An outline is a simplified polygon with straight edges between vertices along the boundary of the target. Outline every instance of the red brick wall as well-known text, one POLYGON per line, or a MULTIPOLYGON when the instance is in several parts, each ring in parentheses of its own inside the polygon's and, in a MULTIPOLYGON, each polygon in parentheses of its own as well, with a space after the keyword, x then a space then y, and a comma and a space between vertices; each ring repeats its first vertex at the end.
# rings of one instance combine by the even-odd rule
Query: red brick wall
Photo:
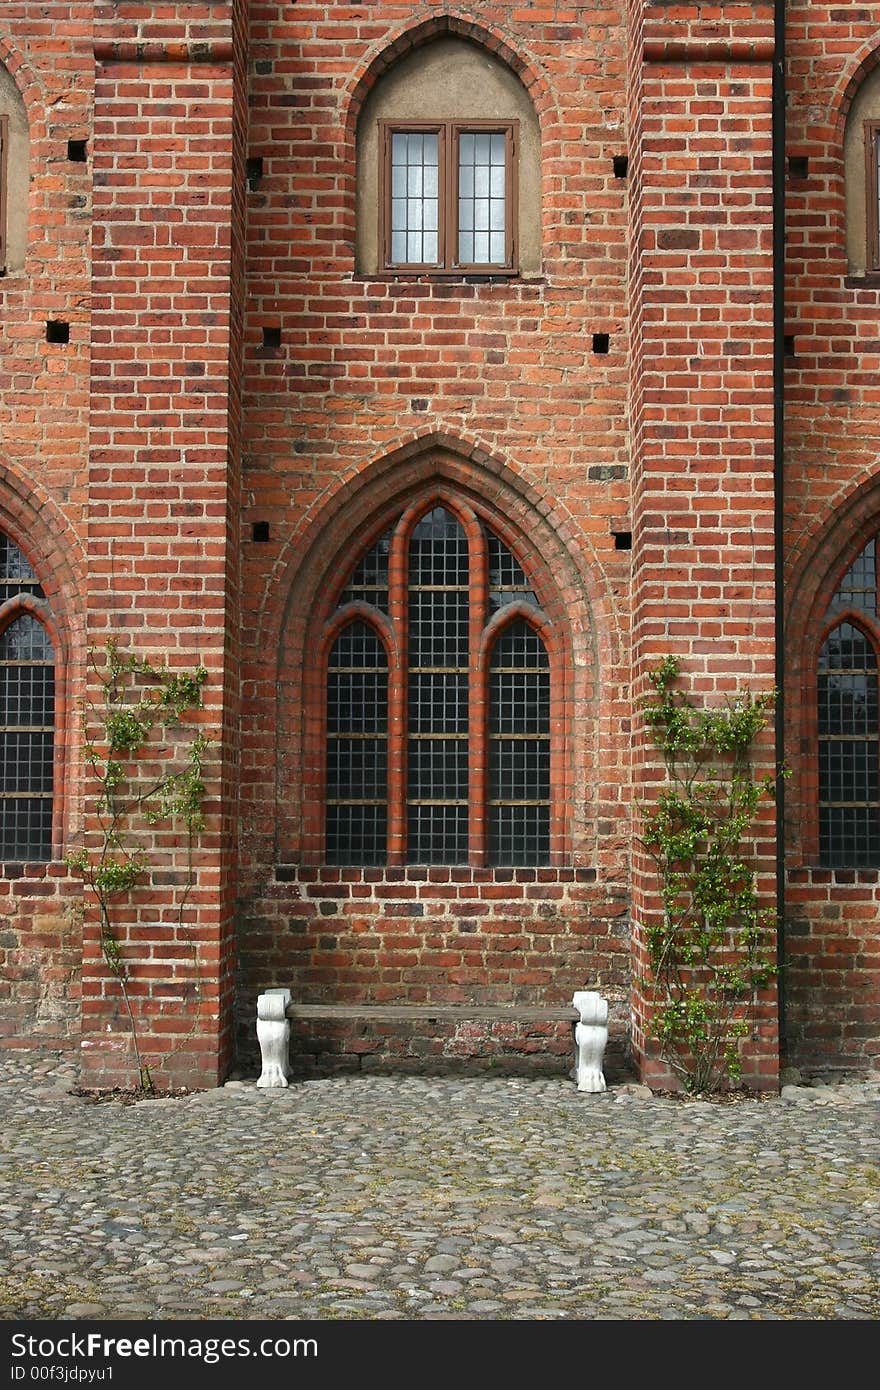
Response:
MULTIPOLYGON (((771 82, 772 12, 768 5, 705 6, 636 5, 631 37, 633 147, 631 280, 633 300, 633 635, 636 697, 647 691, 646 673, 668 653, 680 659, 683 680, 697 698, 710 704, 740 690, 771 688, 774 680, 771 82)), ((776 1079, 776 999, 768 996, 744 1052, 744 1077, 754 1085, 772 1086, 776 1079)), ((633 886, 634 967, 647 964, 641 934, 660 907, 652 865, 636 845, 633 886)), ((637 995, 633 1043, 645 1075, 659 1082, 668 1079, 650 1038, 648 1002, 637 995)), ((649 799, 663 775, 646 731, 636 720, 635 779, 638 792, 649 799)), ((774 900, 772 817, 758 846, 761 894, 771 907, 774 900)), ((765 737, 758 754, 758 772, 772 770, 772 741, 765 737)))
MULTIPOLYGON (((89 139, 92 101, 91 3, 57 3, 49 14, 44 4, 11 0, 4 6, 0 34, 0 59, 14 77, 26 107, 30 136, 29 236, 25 272, 0 279, 0 525, 30 560, 52 608, 60 724, 56 752, 57 811, 54 835, 58 856, 79 815, 76 740, 69 716, 75 704, 83 663, 84 538, 84 474, 87 449, 89 332, 88 294, 91 181, 89 165, 68 160, 68 140, 89 139), (51 318, 71 325, 68 344, 48 344, 45 325, 51 318)), ((59 863, 51 865, 7 865, 0 878, 0 1029, 7 1044, 35 1039, 66 1046, 79 1038, 80 888, 59 863)))
MULTIPOLYGON (((90 829, 75 730, 86 646, 115 631, 153 657, 211 669, 204 726, 214 741, 208 822, 183 941, 172 938, 181 847, 167 846, 160 884, 137 898, 122 937, 132 963, 137 1006, 159 1080, 216 1081, 232 1057, 233 915, 238 918, 238 1037, 251 1049, 254 994, 277 983, 313 997, 415 995, 558 1001, 600 977, 619 1007, 626 989, 631 746, 639 788, 649 795, 657 770, 631 717, 649 665, 671 651, 706 698, 773 682, 770 84, 771 7, 767 4, 586 6, 476 3, 448 18, 435 4, 347 6, 207 0, 200 5, 5 0, 0 50, 26 101, 32 143, 27 274, 0 281, 0 524, 27 553, 50 600, 59 642, 58 863, 6 872, 1 900, 5 1033, 76 1039, 78 1002, 78 885, 59 869, 61 851, 90 829), (310 663, 322 609, 379 517, 434 486, 480 502, 533 564, 568 660, 561 720, 563 831, 548 878, 479 869, 353 875, 306 867, 314 750, 305 735, 322 699, 310 663), (518 73, 538 112, 542 146, 542 276, 529 281, 354 274, 356 119, 367 94, 393 60, 436 34, 478 41, 518 73), (244 156, 264 158, 260 186, 245 192, 244 156), (46 343, 48 318, 71 323, 68 345, 46 343), (88 164, 67 161, 67 139, 88 139, 88 164), (629 555, 614 538, 634 532, 633 647, 629 555), (612 157, 630 152, 630 180, 615 178, 612 157), (262 347, 263 326, 280 328, 281 348, 262 347), (255 521, 270 523, 268 544, 251 539, 255 521), (592 351, 593 333, 610 335, 607 355, 592 351)), ((788 182, 787 381, 786 489, 789 602, 789 908, 786 994, 790 1057, 807 1065, 877 1065, 877 875, 816 872, 810 655, 827 585, 880 515, 877 287, 845 280, 842 132, 849 101, 876 58, 876 17, 870 7, 789 4, 789 151, 810 159, 808 180, 788 182)), ((130 1080, 127 1037, 86 909, 83 1034, 93 1081, 130 1080)), ((776 1012, 769 998, 748 1061, 749 1080, 773 1080, 776 1012)), ((654 884, 636 849, 636 929, 655 907, 654 884)), ((410 1054, 481 1046, 480 1040, 403 1040, 410 1054)), ((771 824, 761 845, 763 891, 773 900, 771 824)), ((638 1006, 635 1050, 645 1053, 645 1018, 638 1006)), ((329 1037, 330 1053, 351 1063, 342 1039, 329 1037)))
POLYGON ((250 153, 264 157, 264 179, 250 197, 245 381, 244 520, 271 522, 270 544, 244 546, 244 623, 256 636, 244 665, 240 1036, 252 1038, 254 995, 270 985, 292 984, 300 996, 570 1001, 572 991, 601 977, 622 993, 629 977, 620 915, 625 905, 628 735, 626 613, 629 555, 615 548, 614 531, 629 531, 626 417, 626 184, 614 175, 613 157, 627 151, 623 121, 625 45, 622 16, 597 7, 473 6, 473 19, 439 19, 434 6, 375 5, 341 15, 338 7, 276 4, 253 10, 250 153), (319 724, 321 699, 309 666, 321 634, 314 614, 329 601, 377 520, 433 489, 445 489, 496 514, 554 612, 572 672, 564 691, 563 845, 548 883, 519 884, 504 872, 435 870, 355 874, 338 886, 302 878, 303 803, 321 770, 304 761, 302 707, 319 724), (538 110, 542 145, 543 275, 530 281, 354 274, 356 123, 363 97, 393 59, 436 35, 471 36, 517 71, 538 110), (262 349, 263 325, 281 328, 281 348, 262 349), (592 333, 609 334, 609 354, 593 354, 592 333))
POLYGON ((785 484, 787 603, 787 754, 792 773, 787 794, 787 913, 786 1028, 790 1061, 806 1070, 877 1068, 880 1055, 880 943, 877 870, 833 871, 818 868, 815 666, 823 620, 838 578, 880 523, 880 340, 878 336, 880 284, 847 279, 843 141, 847 112, 860 83, 880 60, 876 8, 869 6, 798 2, 788 4, 787 153, 808 160, 806 176, 786 179, 787 233, 786 329, 795 349, 786 362, 785 484))
MULTIPOLYGON (((111 635, 148 657, 181 669, 209 668, 200 726, 211 742, 206 830, 198 839, 193 890, 186 894, 186 845, 159 830, 153 839, 158 865, 151 882, 115 912, 114 928, 130 972, 129 992, 154 1081, 210 1084, 222 1076, 230 1060, 235 734, 237 719, 237 640, 237 576, 239 433, 238 365, 241 310, 242 140, 241 63, 233 64, 233 28, 241 23, 234 4, 168 6, 159 16, 139 5, 96 6, 96 59, 89 509, 89 633, 98 644, 111 635)), ((84 944, 83 1056, 86 1081, 106 1084, 130 1075, 130 1039, 118 986, 102 962, 95 912, 89 903, 84 944)), ((86 843, 98 844, 98 825, 90 819, 86 843)))
MULTIPOLYGON (((628 896, 624 888, 615 895, 599 885, 595 868, 482 869, 433 866, 383 869, 277 867, 242 935, 240 965, 248 986, 241 1019, 240 1056, 254 1057, 256 995, 267 980, 295 982, 298 999, 414 1003, 568 1004, 578 983, 597 984, 611 1000, 611 1051, 619 1064, 628 1031, 628 896)), ((546 1053, 554 1069, 571 1050, 571 1025, 507 1025, 495 1036, 484 1026, 379 1029, 304 1025, 292 1056, 296 1068, 307 1069, 317 1055, 323 1064, 350 1066, 368 1055, 375 1064, 388 1059, 459 1058, 470 1054, 520 1056, 539 1062, 536 1052, 546 1053)))

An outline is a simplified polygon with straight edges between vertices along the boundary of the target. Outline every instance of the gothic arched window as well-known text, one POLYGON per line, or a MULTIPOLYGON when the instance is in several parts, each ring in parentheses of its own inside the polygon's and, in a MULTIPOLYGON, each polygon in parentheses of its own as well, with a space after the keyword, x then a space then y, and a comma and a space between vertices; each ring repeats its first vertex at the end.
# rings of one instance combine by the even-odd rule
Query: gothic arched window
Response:
POLYGON ((877 539, 869 540, 842 578, 828 609, 826 633, 819 653, 817 671, 817 716, 819 792, 819 843, 821 863, 830 867, 880 866, 880 708, 878 704, 878 651, 880 647, 880 628, 878 624, 877 539))
POLYGON ((457 864, 525 866, 549 863, 551 851, 551 694, 554 636, 532 585, 510 548, 469 507, 437 502, 407 512, 371 546, 350 571, 330 624, 326 657, 325 858, 335 864, 457 864))
POLYGON ((40 620, 15 600, 27 595, 42 600, 42 590, 20 548, 0 532, 0 643, 0 861, 39 861, 51 858, 53 802, 55 655, 49 632, 40 620))

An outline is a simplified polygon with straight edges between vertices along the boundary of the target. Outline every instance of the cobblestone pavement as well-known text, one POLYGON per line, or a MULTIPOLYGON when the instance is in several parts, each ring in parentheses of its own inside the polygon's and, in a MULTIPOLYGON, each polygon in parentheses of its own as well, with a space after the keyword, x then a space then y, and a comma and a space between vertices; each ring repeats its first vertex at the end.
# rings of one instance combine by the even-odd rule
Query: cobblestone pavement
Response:
POLYGON ((637 1086, 613 1087, 602 1096, 579 1095, 567 1079, 360 1076, 296 1082, 288 1091, 258 1091, 252 1083, 235 1082, 215 1091, 133 1104, 89 1102, 75 1094, 75 1065, 62 1054, 18 1053, 1 1060, 0 1313, 4 1319, 839 1319, 874 1319, 878 1314, 880 1227, 880 1082, 786 1088, 781 1098, 720 1104, 653 1097, 637 1086))

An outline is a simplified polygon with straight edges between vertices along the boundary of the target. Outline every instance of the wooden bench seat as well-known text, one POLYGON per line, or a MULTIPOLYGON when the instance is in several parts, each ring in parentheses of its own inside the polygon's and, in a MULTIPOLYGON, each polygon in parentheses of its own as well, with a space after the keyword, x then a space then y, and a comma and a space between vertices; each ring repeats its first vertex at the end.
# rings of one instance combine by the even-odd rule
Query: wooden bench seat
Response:
POLYGON ((313 1019, 318 1018, 343 1020, 365 1018, 383 1022, 410 1021, 458 1021, 464 1019, 493 1022, 579 1022, 580 1013, 572 1007, 509 1006, 473 1004, 421 1004, 417 1005, 364 1003, 346 1004, 304 1003, 290 1002, 285 1010, 287 1019, 313 1019))
POLYGON ((608 1002, 596 992, 576 991, 570 1006, 495 1005, 459 1003, 398 1004, 392 1003, 303 1003, 293 1000, 289 989, 275 988, 258 997, 257 1032, 262 1054, 262 1073, 256 1085, 263 1088, 287 1087, 290 1074, 289 1061, 290 1020, 324 1019, 329 1021, 368 1020, 385 1023, 481 1021, 491 1023, 542 1023, 567 1022, 574 1027, 575 1073, 578 1089, 584 1091, 605 1091, 605 1081, 601 1069, 608 1033, 608 1002))

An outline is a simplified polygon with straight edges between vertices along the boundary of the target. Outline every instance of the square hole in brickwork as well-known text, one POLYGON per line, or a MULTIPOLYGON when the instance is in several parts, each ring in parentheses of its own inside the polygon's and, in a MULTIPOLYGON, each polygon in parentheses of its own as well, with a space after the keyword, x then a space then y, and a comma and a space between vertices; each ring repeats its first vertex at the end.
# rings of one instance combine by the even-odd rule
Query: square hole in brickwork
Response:
POLYGON ((622 551, 630 551, 632 548, 632 533, 629 531, 614 531, 614 537, 615 549, 622 551))
POLYGON ((625 179, 628 174, 628 168, 629 160, 627 155, 622 154, 613 156, 613 165, 614 177, 618 179, 625 179))
POLYGON ((270 526, 268 521, 255 521, 252 526, 252 538, 254 542, 261 543, 267 543, 270 539, 270 526))
POLYGON ((789 156, 788 165, 789 175, 792 180, 800 180, 808 178, 809 172, 809 161, 807 156, 789 156))
POLYGON ((608 333, 594 333, 592 336, 592 350, 594 354, 603 355, 609 352, 610 339, 608 333))
POLYGON ((246 161, 246 176, 248 187, 250 191, 255 191, 263 177, 264 173, 264 165, 263 158, 258 156, 248 157, 246 161))
POLYGON ((281 345, 281 329, 277 326, 264 326, 262 330, 262 339, 263 347, 267 349, 278 349, 281 345))
POLYGON ((794 334, 785 334, 783 338, 783 349, 785 357, 796 357, 796 339, 794 334))
POLYGON ((83 163, 87 162, 87 141, 84 139, 71 139, 67 141, 67 159, 71 162, 83 163))
POLYGON ((67 344, 70 339, 70 325, 68 322, 59 320, 48 320, 46 323, 46 341, 50 343, 59 344, 67 344))

